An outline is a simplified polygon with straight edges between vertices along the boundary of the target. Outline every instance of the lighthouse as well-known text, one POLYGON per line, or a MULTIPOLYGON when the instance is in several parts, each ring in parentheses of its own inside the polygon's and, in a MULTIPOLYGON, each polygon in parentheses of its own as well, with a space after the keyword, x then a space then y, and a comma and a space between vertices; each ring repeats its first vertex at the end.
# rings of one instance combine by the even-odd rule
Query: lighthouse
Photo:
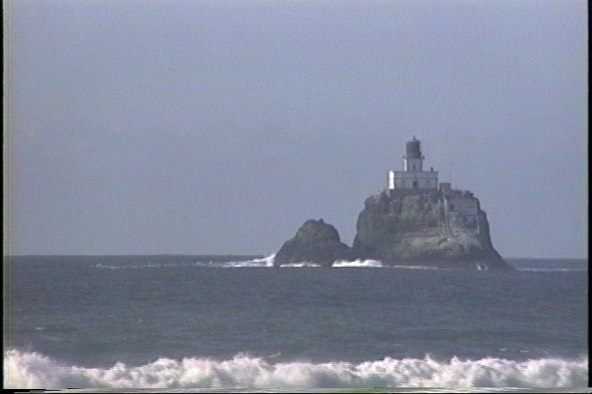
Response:
POLYGON ((412 140, 406 143, 406 155, 402 158, 404 158, 404 171, 423 171, 423 161, 425 158, 421 152, 420 145, 420 141, 414 136, 412 140))
POLYGON ((388 175, 387 190, 394 190, 406 189, 414 190, 422 190, 437 189, 438 185, 438 173, 431 168, 430 171, 423 171, 423 162, 425 158, 422 154, 421 149, 421 142, 414 136, 412 140, 406 143, 406 147, 405 156, 403 156, 403 171, 389 171, 388 175))

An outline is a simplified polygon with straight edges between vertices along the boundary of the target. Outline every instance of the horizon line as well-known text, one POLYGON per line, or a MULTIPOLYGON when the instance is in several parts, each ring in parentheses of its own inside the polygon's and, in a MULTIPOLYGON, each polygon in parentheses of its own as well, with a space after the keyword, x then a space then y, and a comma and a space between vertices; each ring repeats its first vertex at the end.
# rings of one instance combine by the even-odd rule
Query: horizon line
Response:
MULTIPOLYGON (((190 254, 180 253, 162 253, 158 254, 3 254, 3 257, 135 257, 172 257, 176 256, 183 257, 210 256, 244 257, 267 257, 271 255, 263 254, 237 253, 194 253, 190 254)), ((581 257, 515 257, 517 256, 505 257, 502 256, 503 259, 533 259, 556 260, 589 260, 589 256, 581 257)))

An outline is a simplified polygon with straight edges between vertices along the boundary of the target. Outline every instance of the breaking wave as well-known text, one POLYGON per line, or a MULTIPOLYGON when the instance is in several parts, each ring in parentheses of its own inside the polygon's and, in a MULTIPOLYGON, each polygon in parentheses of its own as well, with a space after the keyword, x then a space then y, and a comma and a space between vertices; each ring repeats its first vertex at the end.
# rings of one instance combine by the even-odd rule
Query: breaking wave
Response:
MULTIPOLYGON (((224 267, 273 267, 275 257, 275 253, 269 256, 261 259, 223 263, 224 267)), ((332 267, 382 267, 382 262, 375 260, 358 260, 351 261, 337 261, 332 264, 332 267)), ((296 263, 289 263, 280 265, 280 267, 290 268, 293 267, 322 267, 322 265, 310 262, 303 261, 296 263)))
MULTIPOLYGON (((157 257, 152 261, 139 263, 135 262, 121 261, 117 261, 110 263, 96 263, 93 268, 115 270, 145 269, 158 268, 187 267, 233 268, 250 267, 273 267, 274 263, 275 253, 266 257, 247 260, 223 261, 208 261, 204 260, 186 261, 159 261, 157 257)), ((351 261, 343 260, 334 262, 331 266, 336 268, 351 267, 377 267, 401 269, 436 270, 445 269, 439 267, 420 265, 383 265, 381 261, 372 259, 361 260, 361 259, 351 261)), ((587 268, 577 267, 526 267, 513 265, 520 271, 537 272, 560 272, 587 271, 587 268)), ((279 267, 321 267, 324 265, 304 261, 296 263, 283 264, 279 267)), ((487 267, 477 264, 477 270, 487 270, 487 267)))
POLYGON ((275 258, 275 254, 262 258, 243 261, 236 261, 226 262, 220 263, 220 266, 227 268, 238 267, 272 267, 275 258))
POLYGON ((423 359, 397 359, 387 358, 377 361, 368 361, 357 364, 346 362, 312 363, 302 362, 272 363, 261 358, 240 354, 229 360, 219 361, 202 358, 185 358, 181 360, 161 358, 154 362, 139 366, 129 366, 123 363, 117 363, 110 368, 89 368, 66 365, 42 354, 12 350, 6 352, 4 358, 4 387, 26 389, 97 388, 207 388, 216 389, 256 388, 265 389, 284 388, 301 389, 324 388, 391 387, 455 387, 460 388, 483 387, 557 388, 562 387, 586 387, 588 379, 588 357, 573 360, 552 358, 536 359, 521 362, 496 358, 485 358, 477 360, 464 360, 453 358, 446 362, 439 362, 427 357, 423 359))
POLYGON ((341 267, 382 267, 382 263, 380 261, 376 260, 361 260, 357 259, 359 260, 349 261, 338 261, 334 262, 332 266, 340 268, 341 267))
MULTIPOLYGON (((340 261, 336 261, 330 266, 334 268, 351 267, 382 267, 382 262, 375 260, 358 260, 360 259, 352 261, 346 261, 344 260, 340 261)), ((283 264, 279 267, 322 267, 322 265, 314 263, 308 262, 300 262, 298 263, 293 263, 283 264)))

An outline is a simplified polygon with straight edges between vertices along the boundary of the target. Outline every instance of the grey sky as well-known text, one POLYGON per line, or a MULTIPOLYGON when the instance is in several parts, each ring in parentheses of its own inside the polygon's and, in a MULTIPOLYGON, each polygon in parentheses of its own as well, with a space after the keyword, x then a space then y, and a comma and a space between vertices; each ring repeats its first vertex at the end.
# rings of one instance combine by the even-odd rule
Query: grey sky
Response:
POLYGON ((386 171, 401 169, 405 142, 415 136, 421 140, 427 166, 440 172, 440 180, 474 192, 488 214, 494 245, 504 257, 586 257, 588 248, 587 21, 586 2, 574 0, 460 1, 112 1, 19 0, 5 3, 6 87, 7 217, 10 252, 16 254, 166 254, 235 253, 272 254, 309 218, 321 218, 337 227, 345 243, 352 244, 356 220, 366 196, 386 186, 386 171))

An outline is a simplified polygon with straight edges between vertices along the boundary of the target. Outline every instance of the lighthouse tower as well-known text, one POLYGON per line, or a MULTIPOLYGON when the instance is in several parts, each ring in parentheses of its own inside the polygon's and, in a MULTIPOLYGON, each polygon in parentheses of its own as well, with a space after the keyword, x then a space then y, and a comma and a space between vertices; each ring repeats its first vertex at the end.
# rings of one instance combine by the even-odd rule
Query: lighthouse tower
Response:
POLYGON ((420 141, 415 138, 415 135, 412 140, 406 143, 406 155, 403 157, 404 161, 404 171, 423 171, 423 161, 425 158, 421 152, 420 145, 420 141))
POLYGON ((425 158, 422 154, 419 140, 414 136, 412 140, 406 143, 406 154, 403 158, 403 171, 389 171, 387 189, 392 190, 409 189, 414 190, 422 190, 437 189, 438 185, 438 173, 431 168, 430 171, 423 171, 423 161, 425 158))

